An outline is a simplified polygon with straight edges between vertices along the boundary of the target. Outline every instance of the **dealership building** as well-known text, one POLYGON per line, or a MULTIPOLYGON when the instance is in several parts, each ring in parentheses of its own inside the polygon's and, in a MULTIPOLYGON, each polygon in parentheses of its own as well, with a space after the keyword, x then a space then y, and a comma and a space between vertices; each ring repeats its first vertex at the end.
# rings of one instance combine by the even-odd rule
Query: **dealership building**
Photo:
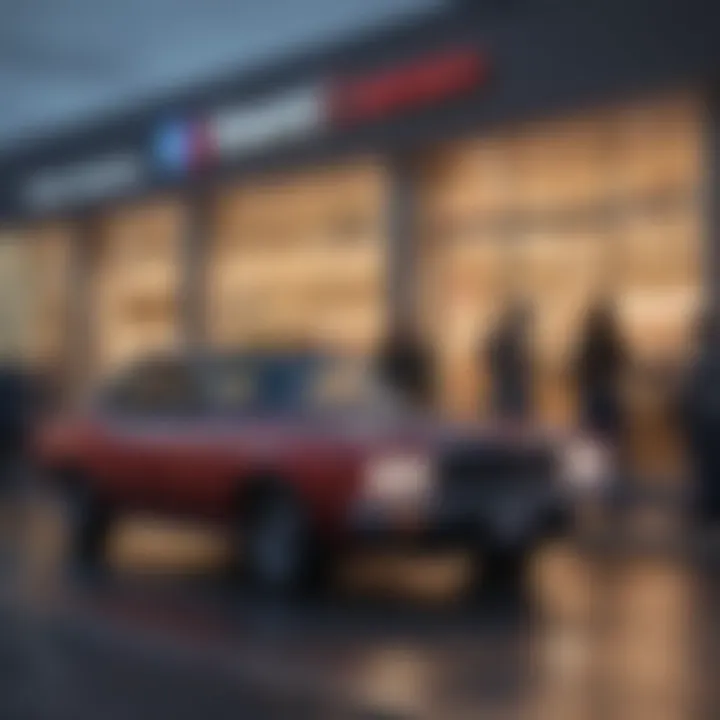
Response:
MULTIPOLYGON (((292 340, 372 353, 391 317, 414 313, 438 349, 442 408, 457 417, 478 413, 487 383, 477 349, 505 300, 519 294, 535 307, 539 415, 548 422, 569 423, 574 413, 567 370, 585 311, 596 296, 613 293, 631 354, 639 367, 681 368, 691 350, 695 317, 703 301, 716 297, 720 142, 718 9, 703 0, 519 0, 505 3, 463 3, 407 23, 209 84, 0 157, 0 274, 2 350, 61 368, 68 386, 105 373, 138 355, 187 344, 229 348, 292 340)), ((656 445, 665 432, 658 392, 638 392, 634 407, 637 433, 656 445)))

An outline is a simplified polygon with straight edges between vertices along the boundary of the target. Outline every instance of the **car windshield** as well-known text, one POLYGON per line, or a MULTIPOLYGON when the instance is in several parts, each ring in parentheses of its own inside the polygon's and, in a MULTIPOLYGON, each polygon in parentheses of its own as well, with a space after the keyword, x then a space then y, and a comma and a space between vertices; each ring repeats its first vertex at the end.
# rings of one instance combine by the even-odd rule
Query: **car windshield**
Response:
POLYGON ((389 407, 397 402, 385 390, 371 371, 367 362, 354 357, 303 355, 247 355, 219 360, 213 363, 209 375, 209 390, 213 407, 228 411, 270 411, 283 412, 306 411, 334 411, 356 409, 377 409, 389 407))

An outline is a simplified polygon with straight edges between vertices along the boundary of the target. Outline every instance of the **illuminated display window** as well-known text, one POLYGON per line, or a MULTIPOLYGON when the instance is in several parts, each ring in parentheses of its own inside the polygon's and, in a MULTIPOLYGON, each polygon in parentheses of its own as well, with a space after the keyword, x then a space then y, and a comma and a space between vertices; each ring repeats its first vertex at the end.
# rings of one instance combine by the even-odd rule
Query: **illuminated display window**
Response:
POLYGON ((31 357, 40 350, 36 329, 39 325, 39 319, 34 311, 34 300, 33 293, 37 290, 32 273, 30 250, 28 246, 26 233, 10 230, 0 231, 0 359, 16 360, 31 357))
POLYGON ((179 341, 179 299, 181 271, 180 244, 182 237, 183 212, 180 204, 168 201, 160 201, 119 209, 108 214, 101 222, 96 251, 93 281, 93 296, 95 300, 91 318, 92 353, 96 372, 104 374, 138 356, 174 347, 179 341))
POLYGON ((36 226, 23 232, 22 239, 28 256, 30 284, 32 289, 30 355, 33 360, 43 365, 55 366, 64 363, 74 341, 69 328, 71 293, 73 228, 59 223, 36 226))
POLYGON ((239 187, 225 192, 216 205, 214 222, 215 234, 210 247, 208 274, 208 327, 211 344, 223 346, 240 346, 271 342, 277 344, 297 342, 326 345, 368 352, 374 347, 382 331, 385 315, 385 222, 386 184, 383 170, 370 162, 336 169, 320 170, 239 187))
POLYGON ((534 309, 537 409, 544 420, 566 424, 574 421, 574 401, 568 369, 588 305, 604 290, 615 296, 628 344, 636 361, 680 366, 687 357, 702 285, 700 263, 702 233, 700 204, 702 177, 701 108, 698 100, 683 96, 584 113, 581 117, 528 123, 496 135, 459 142, 436 151, 422 167, 418 227, 421 260, 418 279, 418 309, 439 349, 444 406, 452 413, 474 417, 487 411, 487 379, 480 349, 506 297, 517 295, 532 302, 534 309))

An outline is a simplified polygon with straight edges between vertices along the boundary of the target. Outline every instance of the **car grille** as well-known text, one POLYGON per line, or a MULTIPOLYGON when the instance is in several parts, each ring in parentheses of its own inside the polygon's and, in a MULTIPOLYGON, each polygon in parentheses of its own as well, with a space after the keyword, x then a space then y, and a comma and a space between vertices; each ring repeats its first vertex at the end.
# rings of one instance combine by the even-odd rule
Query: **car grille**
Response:
POLYGON ((546 449, 476 447, 455 447, 447 451, 442 458, 439 469, 442 488, 444 492, 453 494, 477 491, 509 490, 513 492, 521 488, 542 487, 551 482, 555 471, 555 462, 552 451, 546 449))

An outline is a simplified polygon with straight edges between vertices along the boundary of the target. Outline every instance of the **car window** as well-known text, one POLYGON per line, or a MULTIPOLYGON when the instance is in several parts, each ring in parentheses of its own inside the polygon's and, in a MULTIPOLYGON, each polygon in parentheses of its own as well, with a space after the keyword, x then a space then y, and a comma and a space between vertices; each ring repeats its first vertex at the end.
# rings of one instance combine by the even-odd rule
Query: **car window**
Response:
POLYGON ((210 363, 206 382, 209 407, 222 412, 255 413, 268 414, 344 410, 385 406, 390 400, 375 381, 366 363, 351 357, 287 354, 253 354, 216 360, 210 363))
POLYGON ((219 411, 249 413, 267 413, 284 412, 298 407, 307 374, 311 367, 304 357, 256 353, 221 359, 211 363, 206 382, 210 406, 219 411))
POLYGON ((206 394, 210 407, 216 410, 234 412, 246 412, 256 409, 261 398, 259 369, 254 363, 238 360, 216 362, 210 368, 205 380, 206 394))
POLYGON ((148 416, 185 414, 199 409, 200 401, 193 372, 187 363, 179 360, 159 360, 146 363, 134 369, 119 381, 110 391, 106 403, 113 411, 125 414, 148 416))
POLYGON ((303 394, 303 402, 307 405, 319 408, 335 408, 353 406, 366 401, 372 389, 369 376, 364 367, 359 363, 337 361, 339 362, 329 363, 324 367, 320 368, 308 378, 303 394))

